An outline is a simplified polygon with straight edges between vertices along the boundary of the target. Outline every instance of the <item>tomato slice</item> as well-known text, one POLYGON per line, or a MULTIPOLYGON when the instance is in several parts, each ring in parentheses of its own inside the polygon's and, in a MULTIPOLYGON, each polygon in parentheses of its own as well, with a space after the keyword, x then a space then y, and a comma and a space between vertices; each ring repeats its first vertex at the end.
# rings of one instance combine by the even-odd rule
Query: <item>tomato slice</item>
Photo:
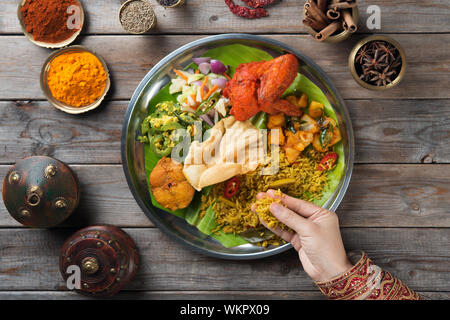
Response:
POLYGON ((232 177, 227 183, 224 192, 224 197, 226 198, 230 198, 234 196, 237 192, 239 187, 240 179, 237 177, 232 177))
POLYGON ((332 170, 335 166, 338 158, 338 154, 334 152, 332 152, 325 155, 320 162, 317 169, 320 171, 327 171, 332 170))

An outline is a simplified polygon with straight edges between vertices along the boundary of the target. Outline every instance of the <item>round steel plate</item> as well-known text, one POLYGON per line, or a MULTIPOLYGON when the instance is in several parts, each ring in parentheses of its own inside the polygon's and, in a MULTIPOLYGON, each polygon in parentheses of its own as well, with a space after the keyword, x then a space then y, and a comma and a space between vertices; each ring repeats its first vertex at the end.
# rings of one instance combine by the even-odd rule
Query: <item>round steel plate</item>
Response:
POLYGON ((121 149, 124 172, 131 191, 140 207, 153 223, 176 240, 201 253, 218 258, 241 260, 262 258, 283 252, 291 248, 290 243, 274 248, 264 248, 249 244, 231 248, 226 248, 212 238, 205 235, 182 219, 161 210, 152 205, 146 180, 144 154, 144 147, 136 138, 139 134, 141 121, 147 116, 147 107, 149 102, 160 89, 170 81, 168 74, 175 67, 184 67, 191 63, 191 59, 201 55, 208 50, 216 47, 238 43, 267 51, 274 57, 287 53, 293 53, 299 60, 300 64, 299 71, 316 84, 324 93, 335 110, 342 131, 345 156, 345 171, 338 186, 335 191, 323 207, 335 211, 343 198, 348 186, 352 174, 354 154, 354 140, 351 122, 347 109, 342 98, 324 71, 305 55, 280 42, 260 36, 244 34, 223 34, 200 39, 183 46, 167 56, 152 68, 139 85, 133 95, 125 115, 122 132, 121 149))

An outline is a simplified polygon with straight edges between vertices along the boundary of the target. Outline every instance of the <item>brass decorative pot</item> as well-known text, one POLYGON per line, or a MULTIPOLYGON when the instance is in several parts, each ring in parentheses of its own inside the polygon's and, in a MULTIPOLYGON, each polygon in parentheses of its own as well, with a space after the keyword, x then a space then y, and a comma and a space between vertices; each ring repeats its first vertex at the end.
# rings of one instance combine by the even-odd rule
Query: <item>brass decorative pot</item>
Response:
POLYGON ((56 159, 44 156, 33 156, 19 161, 10 169, 4 179, 2 192, 4 204, 12 217, 25 226, 34 227, 47 228, 55 226, 67 219, 74 211, 78 205, 80 196, 80 190, 77 178, 71 169, 64 163, 56 159))
POLYGON ((392 88, 398 85, 404 77, 406 70, 406 56, 405 52, 401 46, 397 41, 390 37, 383 35, 371 35, 360 40, 353 48, 349 56, 348 61, 348 65, 351 73, 356 82, 361 86, 367 89, 376 91, 380 91, 392 88), (388 43, 394 46, 398 50, 402 64, 399 72, 396 78, 392 82, 385 86, 376 86, 362 80, 356 68, 355 59, 359 51, 363 46, 373 41, 383 41, 388 43))
POLYGON ((59 264, 61 275, 66 282, 71 275, 68 271, 70 266, 78 266, 81 272, 80 287, 76 291, 87 296, 105 297, 109 297, 117 293, 134 278, 139 264, 139 256, 138 251, 134 242, 130 236, 118 227, 107 225, 97 225, 88 227, 75 232, 62 246, 59 259, 59 264))

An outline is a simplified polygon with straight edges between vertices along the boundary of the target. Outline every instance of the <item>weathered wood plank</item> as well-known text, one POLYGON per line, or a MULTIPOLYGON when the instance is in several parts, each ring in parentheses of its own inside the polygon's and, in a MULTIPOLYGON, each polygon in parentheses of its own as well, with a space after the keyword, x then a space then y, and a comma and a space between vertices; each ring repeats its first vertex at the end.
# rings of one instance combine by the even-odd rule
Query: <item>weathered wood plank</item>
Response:
POLYGON ((355 136, 355 158, 357 163, 369 163, 373 162, 380 163, 386 162, 397 163, 408 163, 412 162, 421 163, 448 163, 450 158, 450 149, 448 142, 450 135, 450 101, 444 100, 347 100, 346 104, 349 109, 355 136))
MULTIPOLYGON (((449 190, 450 180, 450 165, 356 165, 349 189, 341 205, 338 210, 341 226, 346 227, 450 227, 450 217, 449 213, 450 203, 449 190)), ((121 166, 93 166, 73 165, 72 167, 78 176, 81 184, 82 193, 80 207, 63 226, 79 227, 98 223, 113 224, 128 227, 142 227, 153 226, 135 202, 128 188, 121 166)), ((8 213, 2 201, 0 205, 0 227, 16 227, 20 226, 8 213)), ((0 166, 0 178, 5 176, 9 166, 0 166)))
MULTIPOLYGON (((120 164, 120 141, 123 117, 129 101, 118 101, 108 102, 101 108, 88 114, 77 116, 68 115, 53 108, 46 101, 22 102, 0 101, 0 144, 1 148, 0 163, 6 164, 13 163, 19 159, 32 155, 49 155, 70 163, 102 164, 100 163, 120 164)), ((450 149, 447 145, 447 141, 450 136, 450 100, 346 100, 347 108, 349 108, 355 134, 356 150, 355 162, 360 163, 450 163, 450 149)))
POLYGON ((362 226, 369 227, 373 226, 386 227, 409 226, 450 227, 449 202, 450 166, 420 165, 360 165, 355 168, 349 188, 342 203, 337 211, 342 226, 362 226))
MULTIPOLYGON (((157 16, 157 28, 152 32, 161 33, 213 33, 236 32, 261 33, 307 33, 306 29, 302 23, 303 2, 296 0, 284 0, 269 8, 269 17, 263 19, 249 20, 237 17, 231 14, 224 1, 190 0, 188 5, 180 8, 170 9, 165 9, 158 5, 155 1, 151 1, 157 16)), ((366 21, 369 16, 366 9, 370 5, 378 5, 381 10, 381 29, 376 32, 450 32, 450 23, 448 17, 450 13, 450 7, 446 0, 432 0, 428 2, 400 0, 374 0, 369 2, 359 1, 359 8, 360 17, 359 24, 359 32, 374 31, 366 29, 366 21)), ((82 32, 89 34, 125 33, 118 22, 117 15, 120 5, 124 1, 104 0, 100 1, 90 0, 83 0, 83 4, 87 18, 86 29, 82 32)), ((2 5, 2 11, 0 15, 0 33, 20 33, 21 29, 17 19, 17 7, 20 0, 3 0, 2 5)))
POLYGON ((60 111, 53 107, 46 101, 40 102, 0 102, 0 144, 1 148, 0 163, 13 163, 22 158, 33 155, 48 155, 69 163, 94 163, 98 164, 105 163, 121 163, 120 144, 123 118, 128 104, 128 101, 116 102, 109 102, 90 113, 74 116, 60 111))
MULTIPOLYGON (((193 252, 172 241, 157 229, 124 229, 132 236, 140 250, 142 263, 134 281, 128 286, 127 290, 183 291, 236 290, 254 291, 267 290, 275 291, 305 290, 314 291, 315 286, 302 269, 295 250, 262 260, 252 261, 226 261, 210 258, 193 252)), ((342 232, 345 246, 348 251, 363 249, 379 265, 401 279, 414 290, 423 291, 447 291, 450 278, 449 234, 448 229, 406 228, 344 228, 342 232)), ((64 290, 65 285, 58 271, 58 256, 61 245, 72 231, 59 229, 43 230, 1 229, 0 234, 0 290, 38 290, 43 291, 64 290)))
MULTIPOLYGON (((327 299, 317 290, 313 291, 123 291, 109 299, 114 300, 274 300, 322 300, 327 299)), ((95 299, 81 295, 74 292, 60 291, 0 291, 0 300, 88 300, 95 299)), ((423 299, 440 300, 450 300, 450 292, 419 292, 418 293, 423 299)))
MULTIPOLYGON (((407 71, 403 80, 397 87, 381 92, 374 92, 358 86, 352 77, 347 66, 347 59, 352 46, 363 37, 359 35, 344 43, 329 45, 315 42, 306 35, 269 35, 269 37, 288 44, 309 56, 330 76, 344 98, 349 99, 427 99, 450 98, 449 85, 449 68, 450 34, 398 34, 393 36, 405 49, 407 57, 407 71)), ((80 42, 101 54, 109 65, 114 85, 109 97, 116 100, 128 100, 143 77, 156 63, 170 52, 191 41, 204 36, 147 36, 86 36, 80 42)), ((42 64, 50 51, 34 46, 22 36, 5 36, 0 38, 0 46, 3 50, 0 59, 0 66, 2 85, 0 93, 0 100, 16 100, 45 99, 39 84, 39 76, 42 64)))
MULTIPOLYGON (((274 299, 279 300, 322 300, 327 299, 317 290, 315 291, 123 291, 110 299, 115 300, 270 300, 274 299)), ((66 300, 90 300, 95 298, 80 295, 75 292, 61 291, 39 291, 35 292, 31 291, 0 291, 0 300, 66 300)))

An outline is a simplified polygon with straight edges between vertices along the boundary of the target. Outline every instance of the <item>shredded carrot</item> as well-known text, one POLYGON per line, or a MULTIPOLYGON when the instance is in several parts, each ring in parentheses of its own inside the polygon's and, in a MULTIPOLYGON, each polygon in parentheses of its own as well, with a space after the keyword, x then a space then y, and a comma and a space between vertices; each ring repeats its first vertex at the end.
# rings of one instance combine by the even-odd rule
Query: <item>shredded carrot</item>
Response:
POLYGON ((214 87, 210 89, 206 96, 205 96, 203 100, 204 100, 208 99, 211 95, 213 93, 219 88, 218 85, 215 85, 214 87))
POLYGON ((198 106, 198 104, 196 100, 196 94, 192 94, 190 97, 192 98, 195 104, 193 107, 194 110, 196 110, 198 106))
POLYGON ((195 72, 195 74, 199 74, 200 72, 198 68, 195 72))
POLYGON ((208 82, 208 76, 206 76, 200 88, 200 94, 202 102, 205 98, 203 97, 204 95, 204 85, 205 87, 207 80, 208 82))
POLYGON ((174 72, 184 80, 187 82, 188 81, 188 77, 186 76, 178 70, 174 69, 173 70, 174 72))
POLYGON ((229 80, 232 80, 232 78, 228 75, 225 73, 222 74, 229 80))

